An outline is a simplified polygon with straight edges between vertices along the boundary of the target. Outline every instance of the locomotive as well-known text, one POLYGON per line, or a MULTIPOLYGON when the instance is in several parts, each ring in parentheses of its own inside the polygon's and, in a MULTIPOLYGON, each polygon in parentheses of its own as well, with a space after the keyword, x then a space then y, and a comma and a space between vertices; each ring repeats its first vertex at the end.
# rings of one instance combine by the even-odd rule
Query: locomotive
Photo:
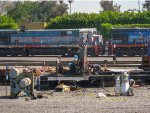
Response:
POLYGON ((125 56, 123 55, 130 56, 141 56, 145 55, 147 50, 148 44, 148 43, 150 40, 150 28, 112 28, 112 33, 111 46, 111 50, 112 54, 116 55, 117 56, 125 56))
POLYGON ((11 29, 0 30, 0 56, 5 56, 9 55, 14 56, 22 55, 20 56, 39 55, 56 55, 73 56, 74 54, 78 54, 79 47, 81 46, 83 41, 83 36, 84 38, 86 33, 88 49, 88 54, 94 56, 101 54, 101 50, 103 43, 102 37, 99 35, 97 35, 97 29, 95 28, 82 28, 80 29, 56 29, 32 30, 9 30, 11 29))

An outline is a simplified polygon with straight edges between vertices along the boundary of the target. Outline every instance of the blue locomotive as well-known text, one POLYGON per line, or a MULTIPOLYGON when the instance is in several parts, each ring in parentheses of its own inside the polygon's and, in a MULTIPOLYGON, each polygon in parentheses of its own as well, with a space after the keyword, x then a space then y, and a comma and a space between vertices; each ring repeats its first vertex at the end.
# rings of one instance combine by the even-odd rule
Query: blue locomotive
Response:
POLYGON ((96 34, 98 33, 97 32, 96 28, 87 28, 83 29, 58 29, 48 30, 50 29, 44 30, 27 30, 23 31, 13 30, 0 30, 0 56, 4 56, 9 55, 14 56, 23 55, 21 56, 38 55, 65 55, 72 56, 77 53, 80 45, 82 45, 82 38, 85 34, 85 32, 88 39, 88 43, 87 41, 88 47, 88 53, 92 55, 98 55, 99 48, 100 48, 102 44, 102 40, 100 36, 96 34))
POLYGON ((121 56, 125 55, 130 56, 134 56, 138 55, 140 56, 146 54, 148 43, 150 40, 150 28, 113 28, 112 31, 112 40, 111 38, 112 46, 112 54, 115 54, 117 56, 121 56))

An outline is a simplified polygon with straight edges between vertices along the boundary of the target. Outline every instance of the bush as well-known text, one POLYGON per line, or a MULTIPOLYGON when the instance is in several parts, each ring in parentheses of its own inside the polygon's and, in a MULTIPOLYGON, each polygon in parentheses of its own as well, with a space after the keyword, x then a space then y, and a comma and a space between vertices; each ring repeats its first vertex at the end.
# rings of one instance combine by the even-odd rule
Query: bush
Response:
POLYGON ((101 33, 103 36, 103 37, 107 38, 111 38, 111 29, 114 28, 137 28, 135 27, 144 28, 150 28, 150 24, 117 24, 113 25, 109 23, 104 23, 106 24, 101 24, 101 33))
POLYGON ((132 24, 131 26, 133 27, 142 27, 140 26, 148 27, 150 23, 150 11, 145 11, 136 13, 134 12, 115 12, 107 11, 99 14, 91 13, 92 14, 82 13, 75 13, 71 15, 67 15, 59 16, 55 18, 49 20, 47 29, 64 29, 81 28, 97 28, 102 33, 105 38, 110 38, 110 34, 112 34, 108 31, 110 30, 112 26, 110 24, 111 24, 118 26, 122 26, 122 25, 126 26, 130 26, 132 24), (111 23, 109 24, 107 23, 111 23))
POLYGON ((17 23, 15 23, 15 22, 12 18, 5 16, 0 16, 0 29, 17 29, 18 27, 17 23))

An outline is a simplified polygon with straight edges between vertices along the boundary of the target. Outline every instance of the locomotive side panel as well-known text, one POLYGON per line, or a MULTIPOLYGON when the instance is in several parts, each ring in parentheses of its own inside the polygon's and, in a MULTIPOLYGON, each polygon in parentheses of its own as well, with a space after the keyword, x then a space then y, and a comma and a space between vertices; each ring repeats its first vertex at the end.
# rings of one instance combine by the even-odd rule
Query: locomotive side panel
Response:
POLYGON ((40 44, 45 45, 49 44, 51 45, 66 44, 77 44, 78 39, 79 35, 78 37, 78 32, 76 31, 68 31, 70 32, 66 31, 25 31, 25 32, 13 35, 12 35, 11 39, 11 43, 12 45, 15 44, 15 40, 18 40, 19 44, 18 42, 19 45, 23 45, 23 41, 26 45, 34 44, 33 45, 39 44, 37 45, 42 45, 40 44), (71 34, 68 34, 69 33, 71 34))
POLYGON ((16 40, 18 41, 17 45, 19 46, 17 47, 25 47, 23 48, 28 49, 29 53, 30 54, 34 55, 39 54, 46 54, 51 55, 56 54, 66 54, 67 49, 71 49, 70 48, 69 46, 71 45, 73 49, 73 45, 76 46, 78 42, 77 42, 79 37, 78 36, 78 32, 79 30, 46 30, 36 30, 28 31, 28 30, 26 31, 12 36, 11 40, 11 44, 14 45, 16 45, 16 40))
POLYGON ((10 36, 8 35, 6 35, 2 33, 0 35, 0 45, 8 45, 10 42, 10 36))
POLYGON ((143 29, 145 28, 137 28, 139 29, 133 28, 116 28, 112 29, 112 50, 113 54, 118 55, 116 56, 121 56, 125 55, 132 56, 138 55, 140 56, 145 54, 147 49, 147 44, 150 38, 150 30, 147 28, 143 29))
POLYGON ((4 32, 5 36, 3 36, 1 30, 0 33, 0 50, 2 54, 2 56, 9 55, 15 56, 20 55, 37 55, 41 54, 44 55, 46 54, 51 55, 59 54, 63 55, 67 54, 73 56, 71 55, 77 54, 79 47, 82 43, 80 44, 81 40, 82 42, 82 36, 78 34, 80 33, 87 33, 88 43, 87 41, 88 47, 88 53, 91 55, 98 55, 102 44, 102 38, 97 35, 93 35, 97 33, 97 30, 94 28, 87 28, 83 29, 65 29, 45 30, 25 30, 24 32, 20 32, 16 30, 15 33, 11 33, 9 29, 8 32, 10 33, 5 33, 4 32), (2 47, 3 45, 3 49, 2 47))

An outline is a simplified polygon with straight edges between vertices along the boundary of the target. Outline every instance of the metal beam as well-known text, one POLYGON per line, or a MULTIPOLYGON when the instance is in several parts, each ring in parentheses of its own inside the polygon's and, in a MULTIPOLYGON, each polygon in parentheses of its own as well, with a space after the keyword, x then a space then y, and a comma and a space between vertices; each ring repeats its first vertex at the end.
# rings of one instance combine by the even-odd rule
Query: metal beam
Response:
POLYGON ((83 77, 48 77, 48 81, 73 81, 71 80, 75 81, 78 81, 89 80, 89 77, 87 76, 83 77))

